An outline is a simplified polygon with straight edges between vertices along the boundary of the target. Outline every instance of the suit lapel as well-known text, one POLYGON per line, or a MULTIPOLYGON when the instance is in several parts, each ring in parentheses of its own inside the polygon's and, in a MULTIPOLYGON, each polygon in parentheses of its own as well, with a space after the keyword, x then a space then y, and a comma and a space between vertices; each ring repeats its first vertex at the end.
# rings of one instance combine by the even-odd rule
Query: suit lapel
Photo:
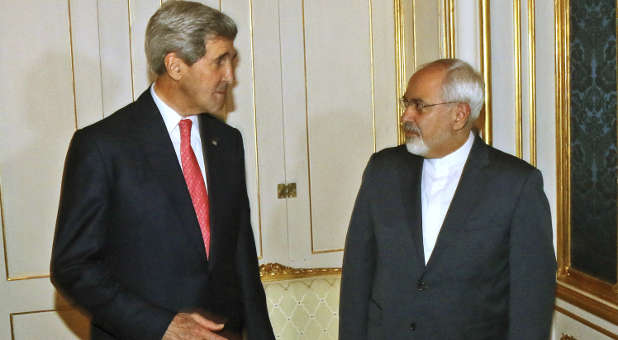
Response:
POLYGON ((412 238, 416 253, 417 265, 425 267, 422 239, 422 227, 421 200, 420 183, 423 160, 422 158, 410 154, 404 150, 404 162, 403 166, 398 167, 399 173, 401 179, 400 194, 401 203, 406 214, 406 225, 409 226, 409 230, 412 238))
POLYGON ((190 196, 174 149, 161 115, 150 94, 150 90, 146 90, 137 100, 135 113, 133 114, 136 140, 140 144, 150 168, 146 170, 154 177, 154 182, 158 184, 169 200, 172 213, 178 214, 179 222, 172 227, 177 227, 184 232, 179 233, 188 239, 187 245, 206 261, 206 256, 201 233, 190 196))
POLYGON ((487 181, 484 171, 489 162, 486 144, 477 136, 469 155, 454 195, 444 220, 431 256, 427 264, 428 267, 436 262, 436 258, 440 257, 448 247, 449 243, 447 240, 449 232, 458 228, 465 224, 469 215, 478 205, 478 201, 481 200, 487 181))

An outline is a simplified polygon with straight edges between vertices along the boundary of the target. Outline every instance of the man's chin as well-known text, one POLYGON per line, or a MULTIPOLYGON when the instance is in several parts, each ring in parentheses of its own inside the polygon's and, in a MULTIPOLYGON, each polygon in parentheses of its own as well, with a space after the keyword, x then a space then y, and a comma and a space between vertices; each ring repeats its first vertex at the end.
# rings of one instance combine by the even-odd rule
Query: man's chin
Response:
POLYGON ((421 156, 425 156, 428 153, 429 149, 426 144, 424 144, 422 140, 414 139, 409 138, 406 142, 406 149, 411 153, 415 155, 421 156))

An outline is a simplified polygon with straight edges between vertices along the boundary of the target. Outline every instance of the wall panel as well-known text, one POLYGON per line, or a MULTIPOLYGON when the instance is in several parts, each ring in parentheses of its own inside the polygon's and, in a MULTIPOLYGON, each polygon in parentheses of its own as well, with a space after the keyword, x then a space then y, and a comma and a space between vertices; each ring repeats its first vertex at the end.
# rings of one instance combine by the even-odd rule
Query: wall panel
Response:
POLYGON ((513 6, 512 0, 503 2, 491 2, 490 12, 491 16, 491 59, 492 69, 493 131, 493 145, 501 150, 512 154, 516 153, 515 143, 516 137, 515 131, 516 117, 515 110, 516 104, 514 67, 515 63, 513 43, 514 39, 513 6))
POLYGON ((334 251, 342 248, 345 232, 365 161, 373 150, 374 133, 372 123, 369 24, 368 1, 348 0, 334 3, 329 1, 305 1, 305 29, 307 85, 307 119, 311 209, 312 225, 312 248, 314 252, 334 251), (325 6, 329 7, 330 11, 324 11, 325 6))
POLYGON ((98 13, 97 0, 78 1, 74 0, 69 2, 70 4, 71 36, 73 59, 75 87, 77 119, 77 127, 83 127, 89 125, 97 121, 103 117, 102 101, 101 68, 101 62, 99 50, 98 13))
POLYGON ((8 80, 0 84, 0 100, 2 104, 0 126, 0 150, 0 171, 3 218, 2 230, 6 240, 7 270, 10 278, 44 274, 48 272, 50 250, 57 205, 62 167, 67 144, 76 124, 74 103, 67 1, 60 0, 41 2, 33 0, 14 3, 10 11, 3 11, 0 15, 0 36, 4 46, 0 52, 3 61, 0 71, 8 80), (44 33, 45 39, 39 39, 44 33))
POLYGON ((106 116, 125 106, 134 99, 135 88, 132 74, 133 70, 129 30, 129 1, 104 1, 98 0, 98 16, 101 67, 103 110, 105 116, 106 116))
POLYGON ((245 149, 245 163, 247 170, 247 187, 252 208, 251 216, 258 252, 261 256, 267 256, 268 261, 281 260, 281 253, 286 254, 278 245, 285 240, 285 201, 278 200, 276 194, 277 183, 283 183, 285 179, 283 166, 281 88, 280 64, 277 17, 277 2, 256 0, 239 2, 222 2, 222 10, 236 21, 239 31, 235 41, 235 46, 239 54, 238 66, 236 70, 237 83, 232 93, 232 102, 228 107, 227 122, 242 131, 245 149), (266 244, 270 252, 265 255, 262 248, 266 244))

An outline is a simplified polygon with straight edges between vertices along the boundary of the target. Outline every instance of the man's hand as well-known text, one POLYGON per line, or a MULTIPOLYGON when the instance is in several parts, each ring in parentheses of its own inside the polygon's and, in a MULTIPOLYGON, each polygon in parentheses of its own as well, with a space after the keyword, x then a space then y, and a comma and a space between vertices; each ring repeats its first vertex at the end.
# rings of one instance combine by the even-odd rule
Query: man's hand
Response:
POLYGON ((208 319, 197 313, 177 313, 166 330, 162 340, 227 340, 227 338, 217 335, 215 332, 222 330, 225 324, 216 323, 208 319))

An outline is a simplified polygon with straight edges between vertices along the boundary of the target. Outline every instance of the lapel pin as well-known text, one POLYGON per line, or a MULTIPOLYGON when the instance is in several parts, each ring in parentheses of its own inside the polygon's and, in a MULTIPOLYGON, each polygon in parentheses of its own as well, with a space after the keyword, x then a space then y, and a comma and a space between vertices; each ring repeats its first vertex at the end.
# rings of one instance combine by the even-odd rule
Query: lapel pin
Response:
POLYGON ((218 147, 218 141, 214 139, 212 141, 211 139, 211 144, 216 147, 217 145, 218 147))

